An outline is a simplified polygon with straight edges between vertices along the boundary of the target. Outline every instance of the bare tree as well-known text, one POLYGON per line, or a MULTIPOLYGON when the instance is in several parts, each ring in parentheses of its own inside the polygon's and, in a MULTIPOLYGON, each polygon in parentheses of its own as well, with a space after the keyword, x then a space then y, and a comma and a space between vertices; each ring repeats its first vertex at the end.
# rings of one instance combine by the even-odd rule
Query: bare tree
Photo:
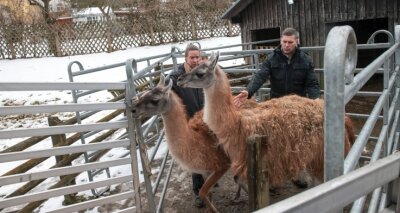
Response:
POLYGON ((110 19, 111 11, 114 10, 121 8, 127 8, 132 7, 133 3, 134 4, 135 0, 70 0, 71 4, 72 7, 77 9, 80 10, 92 7, 97 7, 101 11, 104 16, 108 20, 110 19))

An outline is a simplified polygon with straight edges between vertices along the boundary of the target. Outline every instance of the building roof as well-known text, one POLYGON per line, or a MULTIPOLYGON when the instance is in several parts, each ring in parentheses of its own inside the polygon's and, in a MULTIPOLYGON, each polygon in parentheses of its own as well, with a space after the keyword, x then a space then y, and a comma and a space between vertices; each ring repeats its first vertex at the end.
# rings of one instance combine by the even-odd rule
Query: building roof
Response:
POLYGON ((227 9, 221 17, 223 19, 233 19, 237 18, 244 9, 255 0, 237 0, 231 7, 227 9))

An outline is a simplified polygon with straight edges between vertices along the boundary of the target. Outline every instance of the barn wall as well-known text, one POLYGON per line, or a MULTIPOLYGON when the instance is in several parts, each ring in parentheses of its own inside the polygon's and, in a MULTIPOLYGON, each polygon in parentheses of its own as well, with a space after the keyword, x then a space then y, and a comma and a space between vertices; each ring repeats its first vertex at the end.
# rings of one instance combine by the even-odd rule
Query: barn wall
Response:
MULTIPOLYGON (((287 27, 294 27, 300 32, 300 41, 302 46, 315 46, 324 45, 326 36, 331 27, 352 21, 382 18, 387 18, 388 22, 386 28, 393 33, 395 24, 400 24, 400 3, 396 0, 294 0, 294 5, 288 5, 287 0, 254 0, 246 9, 241 12, 242 42, 248 42, 252 41, 252 31, 255 30, 280 27, 281 30, 287 27)), ((320 64, 321 59, 318 53, 313 55, 315 63, 320 64)))
POLYGON ((241 12, 242 20, 242 32, 243 42, 247 42, 251 41, 251 30, 280 27, 282 29, 289 27, 293 27, 299 30, 303 46, 308 46, 323 45, 325 42, 326 32, 330 30, 325 30, 325 24, 329 23, 381 18, 388 18, 388 29, 393 32, 395 24, 400 24, 400 3, 396 0, 294 0, 294 5, 288 5, 287 0, 256 0, 241 12))

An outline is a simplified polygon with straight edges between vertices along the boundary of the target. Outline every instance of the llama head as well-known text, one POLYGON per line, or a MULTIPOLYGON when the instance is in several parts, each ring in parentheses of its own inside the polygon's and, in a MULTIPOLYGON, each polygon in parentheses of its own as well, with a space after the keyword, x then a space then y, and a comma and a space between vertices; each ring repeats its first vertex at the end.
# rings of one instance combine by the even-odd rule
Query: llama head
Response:
POLYGON ((219 52, 214 53, 213 51, 210 58, 210 60, 202 63, 196 67, 190 72, 182 75, 178 78, 178 83, 177 81, 178 86, 184 87, 199 88, 207 88, 211 86, 215 83, 216 79, 216 75, 215 72, 217 67, 217 63, 219 59, 219 52))
POLYGON ((172 87, 172 80, 165 78, 163 74, 160 75, 160 80, 157 86, 138 95, 132 98, 131 102, 133 107, 131 109, 133 116, 137 117, 142 116, 150 116, 164 113, 170 108, 169 101, 170 97, 169 94, 172 87))

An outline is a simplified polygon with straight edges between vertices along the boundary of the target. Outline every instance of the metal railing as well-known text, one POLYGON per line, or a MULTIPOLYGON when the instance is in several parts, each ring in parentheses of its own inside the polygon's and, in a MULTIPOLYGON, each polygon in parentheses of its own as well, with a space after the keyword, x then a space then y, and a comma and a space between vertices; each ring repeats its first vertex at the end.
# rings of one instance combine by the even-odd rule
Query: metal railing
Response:
POLYGON ((399 190, 395 183, 398 182, 399 174, 400 156, 397 152, 399 137, 399 119, 400 111, 398 98, 400 89, 399 75, 400 57, 400 26, 395 26, 395 44, 391 34, 386 32, 392 44, 385 52, 354 76, 355 65, 357 60, 357 49, 354 31, 347 26, 333 28, 328 36, 325 48, 324 68, 325 72, 325 110, 324 137, 325 147, 325 183, 283 201, 262 209, 256 212, 336 212, 354 201, 351 212, 362 212, 366 201, 366 196, 372 192, 368 207, 368 212, 400 212, 399 190), (360 132, 346 159, 343 159, 344 151, 344 146, 342 142, 344 134, 344 105, 350 101, 366 83, 383 65, 383 90, 360 132), (363 151, 380 116, 383 120, 383 125, 379 133, 369 165, 356 169, 363 151))
MULTIPOLYGON (((160 72, 167 73, 178 66, 178 61, 183 58, 183 51, 173 46, 171 52, 139 59, 129 59, 123 62, 86 70, 80 62, 71 62, 69 66, 70 83, 0 83, 0 91, 71 90, 75 100, 73 104, 11 107, 0 107, 0 115, 9 115, 25 113, 74 112, 85 112, 76 114, 76 120, 85 120, 96 113, 105 110, 122 110, 126 115, 119 119, 115 118, 110 121, 99 123, 72 124, 33 129, 0 130, 0 139, 78 133, 85 136, 85 142, 102 130, 120 129, 125 132, 116 140, 96 142, 64 147, 55 147, 50 149, 15 152, 0 152, 0 163, 25 159, 42 158, 58 155, 82 156, 85 152, 111 149, 115 147, 131 147, 125 154, 113 160, 93 162, 88 161, 81 165, 56 167, 47 171, 2 175, 0 179, 0 187, 7 185, 29 181, 33 181, 55 176, 62 176, 108 168, 131 163, 132 176, 110 176, 102 180, 94 179, 90 182, 41 192, 0 199, 0 208, 7 208, 29 204, 26 200, 33 201, 46 199, 53 196, 66 195, 88 189, 96 189, 114 184, 133 181, 133 190, 112 195, 100 195, 95 199, 64 207, 53 212, 68 212, 77 211, 125 199, 135 199, 135 204, 120 210, 120 212, 141 211, 140 194, 139 169, 141 165, 146 193, 147 206, 151 212, 161 212, 174 161, 169 161, 169 152, 163 154, 156 180, 150 180, 151 171, 150 164, 154 159, 165 133, 159 125, 160 117, 154 116, 142 124, 130 116, 129 106, 131 98, 144 89, 153 86, 160 72), (116 83, 98 83, 74 82, 74 77, 93 74, 111 69, 125 69, 126 78, 116 83), (105 90, 123 91, 108 103, 78 103, 77 98, 105 90), (158 199, 154 199, 161 182, 164 184, 158 199), (145 148, 154 142, 154 149, 150 154, 145 148), (164 170, 168 167, 167 175, 163 176, 164 170), (78 70, 72 71, 76 65, 78 70)), ((383 179, 384 184, 390 182, 396 173, 397 158, 381 158, 380 152, 383 148, 386 153, 394 153, 389 147, 397 147, 399 137, 397 124, 399 115, 397 98, 399 91, 396 77, 399 70, 399 59, 394 60, 394 54, 398 54, 398 35, 395 43, 363 44, 355 44, 357 49, 389 49, 369 67, 352 70, 358 74, 343 89, 343 98, 347 97, 343 104, 347 103, 354 96, 376 96, 380 97, 371 115, 354 113, 349 116, 367 119, 366 123, 358 136, 357 140, 346 160, 336 160, 341 163, 325 167, 339 171, 345 171, 346 175, 340 177, 344 185, 333 188, 331 183, 335 183, 336 179, 309 190, 323 190, 327 195, 317 197, 310 193, 297 195, 310 206, 319 205, 325 196, 337 196, 346 201, 333 202, 320 211, 338 209, 382 185, 381 182, 368 185, 359 191, 355 190, 356 186, 351 185, 358 181, 349 182, 345 181, 360 178, 360 174, 370 177, 379 176, 381 171, 391 170, 391 175, 383 179), (384 73, 385 89, 381 92, 358 91, 361 87, 374 73, 384 73), (361 152, 367 140, 376 140, 374 154, 370 159, 371 165, 352 171, 356 162, 360 161, 361 152), (371 136, 371 130, 378 118, 385 122, 379 137, 371 136), (350 194, 347 196, 340 196, 343 191, 350 194), (347 191, 347 186, 351 188, 355 191, 347 191), (389 145, 386 141, 392 141, 389 145), (383 108, 384 114, 380 113, 383 108)), ((236 83, 231 89, 235 92, 245 88, 244 82, 248 81, 260 67, 259 55, 274 51, 270 49, 251 50, 253 44, 275 42, 277 39, 207 49, 203 50, 208 52, 238 46, 248 46, 246 51, 221 51, 221 63, 247 59, 248 64, 230 66, 223 69, 228 73, 243 75, 236 79, 231 79, 231 83, 236 83)), ((385 200, 380 209, 391 204, 388 194, 390 187, 383 186, 376 193, 385 200)), ((268 99, 268 84, 257 93, 257 100, 268 99)), ((305 51, 327 51, 328 46, 302 47, 305 51)), ((326 152, 331 153, 333 157, 338 156, 337 149, 327 146, 326 152)), ((306 204, 293 202, 288 212, 306 204)), ((331 138, 335 147, 341 136, 337 134, 331 138)), ((268 208, 278 209, 287 204, 278 203, 268 208)), ((378 202, 372 199, 369 208, 377 208, 378 202)), ((323 77, 327 67, 316 69, 323 77)), ((359 181, 366 184, 371 180, 367 178, 359 181)), ((325 86, 324 93, 332 92, 325 86)), ((342 122, 333 117, 331 122, 342 122)), ((363 206, 364 202, 358 201, 357 206, 363 206)), ((335 111, 326 113, 338 116, 335 111)), ((325 83, 332 80, 325 78, 325 83)), ((327 124, 327 128, 333 124, 327 124)), ((357 207, 353 207, 355 213, 357 207)))
MULTIPOLYGON (((19 210, 28 212, 32 211, 40 205, 43 201, 56 196, 69 196, 85 190, 91 190, 97 188, 132 182, 139 183, 139 178, 138 161, 136 156, 136 152, 129 157, 108 160, 96 161, 85 164, 77 164, 71 165, 72 161, 79 158, 82 154, 88 151, 95 151, 106 152, 110 149, 117 148, 136 147, 134 135, 130 135, 128 139, 120 140, 93 141, 89 143, 80 145, 76 144, 72 146, 59 146, 51 148, 28 151, 1 153, 0 158, 1 163, 42 158, 48 158, 54 156, 64 156, 61 161, 57 161, 55 165, 42 171, 36 171, 0 176, 0 187, 8 185, 28 182, 24 186, 32 185, 28 187, 32 189, 40 183, 51 177, 60 177, 60 181, 45 190, 33 193, 12 194, 0 199, 0 210, 11 207, 22 206, 19 210), (68 184, 80 173, 96 169, 101 169, 114 167, 126 165, 131 168, 132 174, 123 176, 115 177, 110 176, 105 180, 98 180, 85 183, 70 185, 68 184)), ((39 136, 45 136, 64 135, 68 133, 75 133, 82 134, 92 131, 108 131, 118 129, 133 128, 129 117, 124 119, 98 123, 94 122, 88 122, 84 124, 53 126, 34 128, 21 128, 9 129, 0 131, 0 139, 6 139, 39 136)), ((1 107, 1 115, 13 115, 58 112, 66 112, 98 110, 123 110, 129 113, 124 102, 118 102, 114 103, 73 103, 75 104, 24 106, 7 106, 1 107)), ((35 91, 70 90, 74 89, 85 90, 99 90, 116 89, 128 91, 128 83, 21 83, 0 83, 0 91, 35 91)), ((117 195, 113 195, 102 198, 102 203, 108 203, 130 198, 135 199, 137 208, 141 207, 139 191, 140 187, 132 187, 135 189, 117 195)), ((88 201, 59 209, 55 212, 67 212, 76 211, 98 206, 99 202, 88 201)))

